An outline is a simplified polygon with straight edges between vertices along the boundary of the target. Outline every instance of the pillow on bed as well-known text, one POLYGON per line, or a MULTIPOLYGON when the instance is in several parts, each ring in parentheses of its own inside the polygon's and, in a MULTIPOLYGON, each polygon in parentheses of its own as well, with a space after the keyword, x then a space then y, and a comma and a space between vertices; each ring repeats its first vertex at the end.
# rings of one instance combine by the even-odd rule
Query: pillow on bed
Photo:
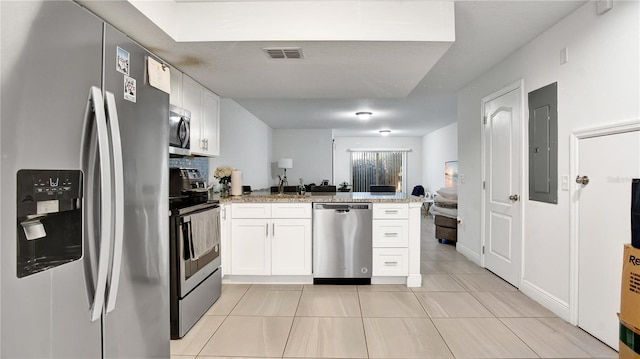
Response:
POLYGON ((458 196, 456 187, 451 187, 449 188, 440 188, 440 189, 436 191, 439 195, 445 198, 457 200, 458 196))

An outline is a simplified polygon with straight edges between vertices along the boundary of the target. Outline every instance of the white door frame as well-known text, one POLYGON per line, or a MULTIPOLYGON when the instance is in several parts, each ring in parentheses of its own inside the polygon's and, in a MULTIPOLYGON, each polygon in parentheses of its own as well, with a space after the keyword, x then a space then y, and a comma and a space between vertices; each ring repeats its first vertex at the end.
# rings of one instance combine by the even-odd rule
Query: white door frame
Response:
POLYGON ((573 198, 579 187, 574 180, 579 174, 579 146, 580 140, 590 138, 624 133, 634 131, 640 131, 640 119, 634 120, 604 125, 573 131, 570 136, 570 173, 569 178, 571 198, 570 215, 570 280, 569 287, 570 291, 569 306, 570 323, 573 325, 578 325, 578 307, 579 289, 578 285, 579 265, 579 200, 573 198))
MULTIPOLYGON (((480 118, 482 122, 485 114, 485 103, 486 103, 514 90, 519 90, 521 103, 520 108, 521 129, 519 134, 521 138, 520 159, 520 197, 522 202, 528 198, 528 187, 524 185, 525 176, 523 168, 528 167, 525 161, 526 147, 528 143, 528 138, 524 136, 527 123, 525 119, 526 110, 527 106, 525 102, 524 91, 524 81, 522 78, 489 95, 482 98, 480 118)), ((485 269, 485 255, 482 250, 486 243, 485 233, 486 227, 486 202, 485 189, 481 187, 482 196, 481 205, 481 245, 480 254, 481 266, 485 269)), ((521 251, 520 256, 521 260, 518 278, 518 289, 521 285, 522 277, 524 266, 524 235, 525 231, 524 208, 524 203, 522 203, 518 214, 521 218, 521 229, 520 233, 521 245, 521 251)), ((486 170, 486 160, 485 156, 486 150, 486 138, 484 128, 482 124, 481 139, 481 148, 482 152, 481 161, 483 182, 487 181, 486 170)))

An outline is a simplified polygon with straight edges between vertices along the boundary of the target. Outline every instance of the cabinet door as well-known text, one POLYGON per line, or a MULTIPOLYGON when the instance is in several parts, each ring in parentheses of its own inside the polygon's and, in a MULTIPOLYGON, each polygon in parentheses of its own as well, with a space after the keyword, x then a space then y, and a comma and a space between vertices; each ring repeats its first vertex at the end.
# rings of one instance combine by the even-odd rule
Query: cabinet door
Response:
POLYGON ((372 276, 408 276, 408 248, 373 248, 373 265, 372 276))
POLYGON ((312 213, 311 203, 299 203, 293 202, 291 203, 273 203, 271 206, 271 214, 272 218, 285 218, 292 219, 296 218, 301 219, 311 219, 312 213))
POLYGON ((408 247, 409 238, 408 227, 408 220, 373 220, 373 247, 408 247))
POLYGON ((234 219, 232 222, 232 230, 233 236, 231 240, 231 274, 236 275, 271 275, 271 242, 269 239, 270 225, 270 221, 266 219, 234 219))
POLYGON ((183 108, 191 112, 190 123, 190 147, 190 153, 202 156, 204 147, 203 145, 201 129, 202 115, 202 95, 204 88, 198 83, 186 75, 183 75, 182 87, 183 95, 183 108))
POLYGON ((271 211, 272 205, 268 203, 233 203, 232 206, 232 218, 237 219, 271 219, 271 211))
POLYGON ((173 67, 170 67, 170 104, 174 105, 178 107, 183 107, 183 95, 182 86, 183 76, 182 72, 173 67))
POLYGON ((219 145, 219 120, 220 100, 218 96, 211 92, 205 89, 203 92, 203 112, 201 126, 201 131, 204 142, 204 152, 209 156, 219 156, 220 152, 219 145))
POLYGON ((312 236, 311 219, 273 219, 272 224, 272 275, 311 275, 312 265, 311 267, 312 253, 311 249, 312 243, 311 238, 312 236))
POLYGON ((373 219, 408 219, 408 203, 373 203, 373 219))

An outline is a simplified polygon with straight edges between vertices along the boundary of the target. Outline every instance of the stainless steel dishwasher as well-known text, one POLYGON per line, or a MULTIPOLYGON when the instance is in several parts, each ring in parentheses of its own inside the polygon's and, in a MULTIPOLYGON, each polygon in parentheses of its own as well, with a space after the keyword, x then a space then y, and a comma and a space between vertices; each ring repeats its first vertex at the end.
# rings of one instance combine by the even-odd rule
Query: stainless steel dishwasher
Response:
POLYGON ((371 280, 372 254, 372 203, 313 203, 313 266, 314 284, 370 284, 371 280))

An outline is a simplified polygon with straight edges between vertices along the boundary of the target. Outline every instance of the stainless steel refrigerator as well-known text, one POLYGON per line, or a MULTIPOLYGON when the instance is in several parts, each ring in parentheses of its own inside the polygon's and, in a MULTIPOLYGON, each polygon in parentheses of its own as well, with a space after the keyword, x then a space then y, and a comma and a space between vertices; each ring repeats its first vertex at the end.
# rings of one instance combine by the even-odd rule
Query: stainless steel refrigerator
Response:
POLYGON ((168 94, 149 85, 147 78, 147 59, 153 55, 72 1, 1 1, 1 86, 0 167, 1 238, 0 357, 8 358, 169 358, 169 318, 168 157, 168 94))

